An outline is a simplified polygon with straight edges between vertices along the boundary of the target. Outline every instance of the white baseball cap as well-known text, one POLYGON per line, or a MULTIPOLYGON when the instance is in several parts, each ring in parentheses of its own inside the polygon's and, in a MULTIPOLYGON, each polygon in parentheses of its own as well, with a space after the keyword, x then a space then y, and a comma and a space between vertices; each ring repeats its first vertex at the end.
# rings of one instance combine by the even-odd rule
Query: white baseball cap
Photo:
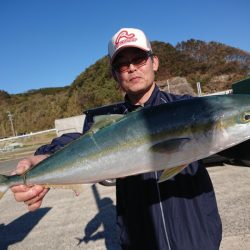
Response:
POLYGON ((112 63, 117 54, 124 48, 130 47, 134 47, 147 51, 152 51, 151 45, 144 32, 138 29, 132 28, 122 28, 112 37, 108 45, 108 51, 110 59, 110 63, 112 63))

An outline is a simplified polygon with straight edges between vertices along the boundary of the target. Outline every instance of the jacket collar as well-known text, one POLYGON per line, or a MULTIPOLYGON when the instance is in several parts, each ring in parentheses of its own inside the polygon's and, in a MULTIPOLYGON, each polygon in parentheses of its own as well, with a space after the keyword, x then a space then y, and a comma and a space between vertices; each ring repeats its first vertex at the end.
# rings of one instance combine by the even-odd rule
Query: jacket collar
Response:
POLYGON ((155 87, 149 99, 144 103, 144 107, 151 106, 155 105, 157 101, 158 97, 160 93, 160 91, 157 85, 155 85, 155 87))

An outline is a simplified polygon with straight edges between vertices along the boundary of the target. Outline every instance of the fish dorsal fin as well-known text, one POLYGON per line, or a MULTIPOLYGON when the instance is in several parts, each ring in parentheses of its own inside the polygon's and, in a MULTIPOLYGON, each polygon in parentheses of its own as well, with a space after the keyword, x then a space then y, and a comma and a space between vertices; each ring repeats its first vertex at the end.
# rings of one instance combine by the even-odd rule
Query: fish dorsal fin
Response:
POLYGON ((102 128, 107 126, 111 124, 116 122, 124 117, 124 115, 122 114, 113 114, 109 115, 103 115, 95 116, 94 119, 94 123, 89 131, 89 132, 94 133, 95 133, 102 128))
POLYGON ((183 165, 182 165, 175 167, 174 167, 164 170, 159 179, 158 182, 159 183, 163 182, 173 177, 180 172, 186 167, 189 165, 187 164, 183 165))
POLYGON ((190 141, 190 138, 171 138, 173 139, 169 139, 155 144, 149 149, 151 150, 158 153, 166 153, 173 152, 179 150, 181 146, 185 146, 183 145, 190 141))

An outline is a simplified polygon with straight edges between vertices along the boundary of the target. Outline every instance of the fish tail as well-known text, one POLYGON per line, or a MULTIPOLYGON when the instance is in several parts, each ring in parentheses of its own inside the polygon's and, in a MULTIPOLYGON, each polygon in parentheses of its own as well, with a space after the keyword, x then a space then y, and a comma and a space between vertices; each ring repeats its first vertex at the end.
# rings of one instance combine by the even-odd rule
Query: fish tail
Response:
POLYGON ((6 192, 8 190, 9 186, 7 185, 8 177, 3 175, 0 175, 0 200, 6 192))

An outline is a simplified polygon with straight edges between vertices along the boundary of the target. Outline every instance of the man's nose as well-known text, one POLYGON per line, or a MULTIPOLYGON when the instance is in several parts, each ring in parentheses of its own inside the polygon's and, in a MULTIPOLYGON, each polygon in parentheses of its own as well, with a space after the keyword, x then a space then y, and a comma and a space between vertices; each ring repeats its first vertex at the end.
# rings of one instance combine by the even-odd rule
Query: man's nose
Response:
POLYGON ((129 71, 135 71, 136 69, 135 65, 132 63, 130 63, 128 67, 129 71))

